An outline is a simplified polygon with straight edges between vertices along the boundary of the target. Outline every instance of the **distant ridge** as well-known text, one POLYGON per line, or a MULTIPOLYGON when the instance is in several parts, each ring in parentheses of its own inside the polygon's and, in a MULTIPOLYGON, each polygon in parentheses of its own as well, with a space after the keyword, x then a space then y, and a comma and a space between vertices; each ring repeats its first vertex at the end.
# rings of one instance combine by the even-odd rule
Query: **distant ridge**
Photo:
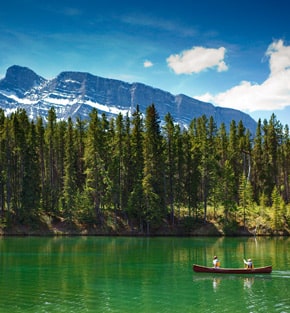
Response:
POLYGON ((82 119, 87 119, 92 109, 96 107, 100 114, 105 113, 109 118, 120 113, 124 114, 133 112, 138 104, 142 113, 145 113, 147 107, 154 103, 162 122, 166 114, 169 112, 177 123, 183 126, 188 126, 193 119, 205 115, 209 118, 212 115, 218 127, 223 122, 229 131, 229 125, 233 119, 238 123, 241 120, 246 128, 254 135, 257 123, 251 116, 235 109, 217 107, 209 103, 206 103, 182 94, 174 95, 165 91, 139 83, 128 83, 119 80, 104 78, 83 72, 76 72, 70 71, 62 72, 55 78, 48 80, 38 75, 29 68, 16 65, 7 68, 6 77, 0 80, 0 106, 7 115, 19 108, 24 108, 27 112, 30 118, 34 119, 38 116, 46 118, 48 110, 52 107, 55 108, 58 119, 66 119, 70 116, 73 120, 78 116, 82 119))

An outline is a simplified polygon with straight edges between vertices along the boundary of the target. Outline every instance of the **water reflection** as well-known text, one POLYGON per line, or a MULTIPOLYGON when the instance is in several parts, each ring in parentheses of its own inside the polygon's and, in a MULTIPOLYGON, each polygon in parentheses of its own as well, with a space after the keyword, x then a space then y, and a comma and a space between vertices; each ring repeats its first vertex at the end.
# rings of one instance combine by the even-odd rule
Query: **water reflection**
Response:
POLYGON ((250 289, 254 283, 254 277, 248 277, 244 278, 244 289, 250 289))
MULTIPOLYGON (((254 284, 255 278, 256 277, 244 277, 239 279, 243 280, 243 285, 244 289, 251 289, 253 284, 254 284)), ((223 279, 220 277, 213 277, 212 280, 213 290, 216 291, 222 285, 221 283, 223 279)))
MULTIPOLYGON (((259 276, 229 275, 224 276, 218 275, 214 276, 210 275, 205 275, 201 274, 201 275, 198 274, 193 276, 193 282, 202 281, 211 281, 212 283, 213 290, 216 291, 224 286, 224 282, 236 280, 241 282, 240 286, 243 286, 243 289, 251 289, 254 284, 255 280, 258 281, 268 281, 272 279, 272 277, 271 276, 263 275, 259 276)), ((236 283, 237 286, 240 285, 236 283)))
POLYGON ((216 291, 220 284, 221 280, 220 278, 213 278, 213 287, 214 291, 216 291))

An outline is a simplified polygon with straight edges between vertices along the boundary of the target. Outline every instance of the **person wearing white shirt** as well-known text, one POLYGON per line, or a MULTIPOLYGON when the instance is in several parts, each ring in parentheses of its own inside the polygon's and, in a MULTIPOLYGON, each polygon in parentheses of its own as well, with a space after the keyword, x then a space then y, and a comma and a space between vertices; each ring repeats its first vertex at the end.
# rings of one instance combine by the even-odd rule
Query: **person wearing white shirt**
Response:
POLYGON ((248 269, 252 269, 253 267, 253 263, 251 259, 245 260, 244 258, 244 263, 248 269))
POLYGON ((220 266, 220 262, 217 256, 214 256, 213 261, 213 265, 215 268, 219 268, 220 266))

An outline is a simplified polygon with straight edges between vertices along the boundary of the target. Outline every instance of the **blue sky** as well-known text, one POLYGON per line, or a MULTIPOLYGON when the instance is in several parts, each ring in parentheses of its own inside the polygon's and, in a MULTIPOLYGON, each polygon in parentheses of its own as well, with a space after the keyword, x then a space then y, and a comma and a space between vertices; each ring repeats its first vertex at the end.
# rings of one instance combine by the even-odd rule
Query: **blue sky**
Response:
POLYGON ((254 118, 269 119, 272 113, 276 113, 277 118, 283 125, 290 124, 290 1, 286 0, 265 1, 255 0, 232 1, 214 0, 145 1, 95 0, 62 0, 9 0, 1 4, 0 15, 0 78, 4 77, 8 67, 15 64, 29 67, 44 78, 53 78, 63 71, 68 70, 88 72, 99 76, 118 79, 130 82, 139 82, 177 94, 182 93, 220 106, 234 108, 250 114, 254 118))

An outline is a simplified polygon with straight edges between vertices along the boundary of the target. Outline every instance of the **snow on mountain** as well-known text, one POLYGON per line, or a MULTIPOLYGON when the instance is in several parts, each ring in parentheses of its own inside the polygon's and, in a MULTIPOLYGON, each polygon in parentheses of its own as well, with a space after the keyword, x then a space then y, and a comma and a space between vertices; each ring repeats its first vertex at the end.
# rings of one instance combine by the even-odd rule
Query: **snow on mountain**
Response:
POLYGON ((172 115, 175 121, 183 126, 187 125, 195 118, 199 117, 204 114, 208 117, 213 116, 218 126, 224 122, 228 130, 232 119, 238 123, 241 119, 245 127, 250 129, 253 135, 256 127, 256 122, 248 115, 238 110, 216 107, 209 103, 202 102, 184 95, 173 95, 168 92, 139 83, 134 83, 130 84, 122 81, 95 76, 91 74, 82 72, 62 72, 56 77, 50 80, 46 80, 28 68, 14 65, 8 68, 5 76, 0 82, 0 106, 7 115, 19 108, 23 108, 27 111, 30 118, 34 119, 38 116, 46 117, 48 111, 51 107, 55 108, 58 119, 67 119, 70 115, 73 120, 78 116, 82 119, 87 119, 92 108, 96 108, 100 114, 105 113, 109 118, 120 113, 129 115, 133 112, 137 105, 139 105, 141 112, 145 113, 146 109, 149 105, 154 104, 162 121, 168 112, 172 115))

